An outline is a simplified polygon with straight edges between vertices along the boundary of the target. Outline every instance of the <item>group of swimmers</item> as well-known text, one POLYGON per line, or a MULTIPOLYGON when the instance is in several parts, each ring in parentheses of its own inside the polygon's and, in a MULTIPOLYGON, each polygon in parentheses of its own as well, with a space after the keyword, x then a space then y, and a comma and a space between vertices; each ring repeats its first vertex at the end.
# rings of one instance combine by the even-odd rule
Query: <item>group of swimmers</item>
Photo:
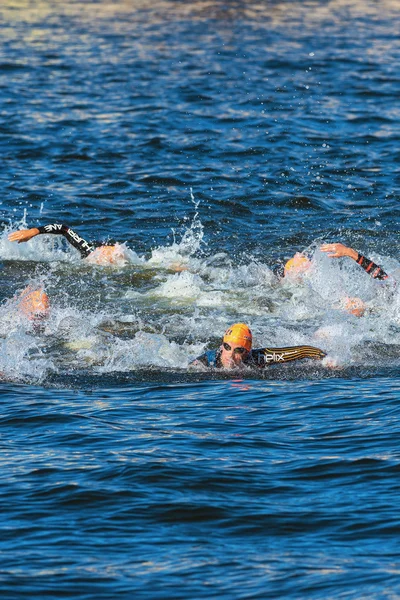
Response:
MULTIPOLYGON (((192 362, 192 366, 201 366, 230 369, 246 366, 263 368, 273 363, 283 363, 306 358, 320 360, 326 356, 325 352, 312 346, 298 346, 279 348, 264 348, 252 349, 252 334, 249 327, 242 323, 235 323, 228 328, 223 337, 221 346, 217 349, 206 352, 192 362)), ((26 242, 39 234, 62 235, 75 248, 79 251, 81 258, 93 264, 102 265, 120 264, 124 257, 123 247, 119 243, 107 244, 87 241, 67 225, 56 223, 28 229, 24 229, 9 233, 8 241, 21 243, 26 242)), ((383 280, 388 279, 388 274, 378 265, 355 250, 340 243, 322 244, 319 249, 331 258, 350 257, 374 279, 383 280)), ((46 292, 42 289, 34 289, 27 287, 19 297, 19 306, 21 310, 36 326, 48 316, 50 305, 46 292)), ((275 274, 280 278, 299 278, 311 268, 311 261, 304 253, 297 253, 275 274)), ((346 298, 345 309, 357 316, 363 316, 367 307, 360 298, 346 298)))

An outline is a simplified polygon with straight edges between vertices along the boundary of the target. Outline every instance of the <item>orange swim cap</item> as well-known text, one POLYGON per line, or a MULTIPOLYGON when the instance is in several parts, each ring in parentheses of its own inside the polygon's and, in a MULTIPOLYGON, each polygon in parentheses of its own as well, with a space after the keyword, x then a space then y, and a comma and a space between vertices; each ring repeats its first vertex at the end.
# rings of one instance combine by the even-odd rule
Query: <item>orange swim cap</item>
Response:
POLYGON ((226 342, 237 347, 243 347, 250 352, 252 345, 252 335, 251 331, 248 326, 242 323, 236 323, 229 327, 226 331, 223 338, 223 342, 226 342))
POLYGON ((284 276, 291 275, 298 275, 303 273, 307 271, 311 265, 311 261, 302 253, 296 253, 291 259, 286 262, 284 269, 284 276))
POLYGON ((42 290, 33 290, 29 287, 22 292, 19 307, 23 314, 31 320, 40 319, 47 317, 49 312, 50 306, 49 299, 46 293, 42 290))

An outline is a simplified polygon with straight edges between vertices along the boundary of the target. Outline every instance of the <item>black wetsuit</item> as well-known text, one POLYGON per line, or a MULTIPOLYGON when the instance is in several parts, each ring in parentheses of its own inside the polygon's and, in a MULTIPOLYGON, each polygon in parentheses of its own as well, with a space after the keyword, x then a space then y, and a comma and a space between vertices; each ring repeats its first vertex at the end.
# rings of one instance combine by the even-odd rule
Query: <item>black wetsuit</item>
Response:
POLYGON ((63 224, 49 224, 37 228, 40 234, 50 234, 63 235, 71 245, 77 249, 80 253, 82 258, 86 258, 90 254, 98 247, 104 245, 99 242, 88 242, 77 233, 69 227, 63 224))
POLYGON ((359 253, 358 252, 358 257, 356 262, 372 277, 379 280, 384 280, 389 277, 387 273, 378 265, 369 259, 359 253))
MULTIPOLYGON (((324 352, 316 347, 308 346, 292 346, 294 347, 272 348, 261 348, 251 350, 243 362, 244 365, 252 367, 264 368, 270 364, 288 362, 305 358, 316 359, 321 359, 327 355, 324 352)), ((193 363, 200 363, 207 367, 222 368, 221 357, 221 349, 216 350, 211 350, 206 352, 193 361, 193 363)))

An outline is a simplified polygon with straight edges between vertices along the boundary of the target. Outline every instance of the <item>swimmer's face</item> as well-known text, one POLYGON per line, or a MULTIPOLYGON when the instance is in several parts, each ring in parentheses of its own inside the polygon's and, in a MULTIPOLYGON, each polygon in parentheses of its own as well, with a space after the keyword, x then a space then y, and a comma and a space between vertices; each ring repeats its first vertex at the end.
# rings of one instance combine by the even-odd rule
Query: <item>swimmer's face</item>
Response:
POLYGON ((224 368, 230 369, 235 368, 242 366, 249 353, 246 349, 236 344, 229 344, 225 342, 221 345, 221 352, 220 359, 222 364, 224 368))

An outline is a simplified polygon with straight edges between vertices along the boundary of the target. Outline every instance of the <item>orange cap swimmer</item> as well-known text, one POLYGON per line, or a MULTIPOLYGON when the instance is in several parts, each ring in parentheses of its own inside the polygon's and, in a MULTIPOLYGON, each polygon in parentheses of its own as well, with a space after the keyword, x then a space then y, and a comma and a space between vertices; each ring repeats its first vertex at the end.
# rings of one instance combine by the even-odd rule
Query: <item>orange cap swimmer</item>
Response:
POLYGON ((87 258, 88 262, 99 265, 105 265, 125 262, 124 252, 119 244, 114 245, 107 245, 101 246, 95 249, 87 258))
POLYGON ((42 290, 33 290, 29 287, 22 292, 19 307, 23 314, 31 320, 47 318, 50 308, 49 299, 46 293, 42 290))
POLYGON ((252 335, 251 331, 248 326, 242 323, 236 323, 229 327, 226 331, 223 338, 223 342, 225 342, 236 347, 242 347, 249 351, 251 350, 252 344, 252 335))
POLYGON ((291 276, 295 276, 303 273, 307 271, 311 266, 311 262, 304 254, 300 253, 296 253, 291 259, 286 262, 284 269, 284 276, 290 275, 291 276))

